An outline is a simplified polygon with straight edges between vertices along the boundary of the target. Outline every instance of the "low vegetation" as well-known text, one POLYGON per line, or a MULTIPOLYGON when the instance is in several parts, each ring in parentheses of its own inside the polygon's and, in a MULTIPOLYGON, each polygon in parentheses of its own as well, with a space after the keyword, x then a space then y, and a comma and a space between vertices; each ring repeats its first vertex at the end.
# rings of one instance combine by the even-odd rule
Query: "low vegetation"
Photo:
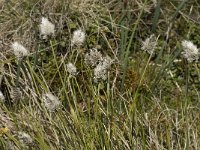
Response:
POLYGON ((59 149, 65 150, 72 149, 114 149, 118 150, 137 149, 199 149, 200 133, 199 121, 200 117, 200 99, 199 95, 200 81, 199 61, 200 33, 200 2, 196 0, 113 0, 72 0, 0 0, 0 7, 0 90, 0 147, 5 150, 36 149, 46 150, 59 149))

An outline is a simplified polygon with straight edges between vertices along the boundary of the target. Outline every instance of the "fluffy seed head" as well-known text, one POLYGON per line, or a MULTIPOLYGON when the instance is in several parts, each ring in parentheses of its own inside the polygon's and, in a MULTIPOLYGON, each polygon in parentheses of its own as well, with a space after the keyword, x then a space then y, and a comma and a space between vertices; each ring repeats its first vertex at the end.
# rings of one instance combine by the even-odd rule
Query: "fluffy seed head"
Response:
POLYGON ((46 108, 51 112, 53 112, 60 107, 61 104, 58 98, 59 97, 54 96, 53 94, 49 92, 49 93, 44 94, 43 97, 43 101, 46 108))
POLYGON ((107 57, 104 57, 102 61, 94 68, 94 81, 97 82, 99 81, 97 80, 103 79, 101 80, 106 80, 107 78, 107 73, 109 68, 110 70, 111 64, 112 66, 113 61, 109 56, 105 56, 107 57))
POLYGON ((0 93, 0 102, 4 103, 5 102, 5 98, 1 90, 0 93))
POLYGON ((32 144, 33 142, 33 140, 30 135, 24 132, 20 132, 22 131, 18 132, 18 137, 21 143, 24 144, 32 144))
POLYGON ((74 46, 74 45, 81 46, 85 40, 86 34, 85 36, 85 32, 84 32, 80 29, 79 29, 75 31, 74 30, 71 42, 71 45, 74 46))
POLYGON ((142 41, 142 45, 141 49, 145 51, 150 54, 153 54, 157 45, 157 41, 154 34, 151 35, 151 36, 144 41, 142 41))
POLYGON ((199 52, 197 46, 195 45, 190 41, 184 40, 181 44, 183 48, 183 52, 182 53, 183 57, 187 59, 189 61, 187 62, 198 61, 199 57, 199 52))
POLYGON ((85 63, 90 66, 93 67, 95 66, 102 60, 102 56, 101 52, 98 52, 97 49, 93 48, 95 49, 90 49, 90 52, 85 55, 85 63))
POLYGON ((100 64, 98 64, 94 69, 94 81, 97 83, 99 79, 106 80, 107 76, 107 70, 104 68, 105 67, 100 64))
POLYGON ((67 71, 72 75, 76 75, 77 74, 77 70, 75 66, 75 65, 70 62, 67 64, 67 71))
POLYGON ((104 57, 102 63, 102 67, 103 65, 105 69, 109 69, 114 61, 114 60, 109 57, 110 56, 105 56, 107 57, 104 57))
POLYGON ((11 47, 12 47, 13 50, 15 55, 17 58, 21 58, 28 55, 29 52, 28 51, 24 46, 17 42, 14 42, 11 47))
POLYGON ((42 34, 44 39, 47 38, 48 35, 54 35, 55 33, 55 25, 51 23, 48 19, 49 18, 42 17, 42 20, 40 26, 40 28, 41 36, 42 34))
POLYGON ((8 150, 16 150, 17 149, 13 141, 9 140, 6 142, 6 146, 8 150))

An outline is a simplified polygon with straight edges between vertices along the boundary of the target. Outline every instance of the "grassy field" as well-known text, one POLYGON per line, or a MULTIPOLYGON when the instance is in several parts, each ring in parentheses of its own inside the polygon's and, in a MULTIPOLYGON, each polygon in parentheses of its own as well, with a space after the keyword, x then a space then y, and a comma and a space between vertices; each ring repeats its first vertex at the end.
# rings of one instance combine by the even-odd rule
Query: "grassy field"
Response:
POLYGON ((70 149, 75 150, 107 150, 111 149, 120 150, 146 149, 159 150, 183 150, 200 149, 200 66, 199 60, 200 34, 200 0, 62 0, 0 0, 0 137, 0 149, 11 150, 31 149, 35 150, 52 150, 57 149, 66 150, 70 149))

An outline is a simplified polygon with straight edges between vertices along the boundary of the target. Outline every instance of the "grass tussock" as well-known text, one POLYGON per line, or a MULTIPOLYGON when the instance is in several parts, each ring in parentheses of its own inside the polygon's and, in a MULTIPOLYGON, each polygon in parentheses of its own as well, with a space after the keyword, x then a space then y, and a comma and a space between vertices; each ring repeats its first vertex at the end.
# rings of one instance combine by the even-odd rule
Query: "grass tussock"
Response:
POLYGON ((199 49, 200 45, 199 34, 200 29, 199 22, 200 3, 196 1, 177 1, 145 0, 125 1, 67 0, 28 0, 15 0, 11 1, 1 0, 0 5, 0 102, 0 149, 43 149, 47 150, 54 149, 153 149, 199 149, 200 134, 199 87, 200 80, 199 63, 199 49))

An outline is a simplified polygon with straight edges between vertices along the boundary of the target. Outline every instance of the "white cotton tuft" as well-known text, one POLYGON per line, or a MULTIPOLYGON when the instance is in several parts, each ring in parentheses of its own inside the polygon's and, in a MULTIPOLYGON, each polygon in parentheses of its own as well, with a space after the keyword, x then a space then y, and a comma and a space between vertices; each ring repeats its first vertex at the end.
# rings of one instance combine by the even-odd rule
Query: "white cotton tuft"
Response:
POLYGON ((183 40, 181 44, 183 48, 183 52, 182 53, 183 57, 187 59, 189 61, 187 62, 198 61, 199 57, 199 51, 196 45, 194 45, 191 41, 183 40))
POLYGON ((77 74, 77 70, 75 65, 70 62, 67 64, 67 70, 70 74, 71 75, 76 75, 77 74))
POLYGON ((152 54, 153 54, 156 48, 157 44, 157 39, 156 39, 154 34, 153 34, 144 41, 142 41, 142 48, 141 49, 145 51, 151 55, 152 54))
POLYGON ((12 47, 13 50, 15 55, 17 58, 21 58, 28 55, 29 52, 24 46, 17 42, 14 42, 11 47, 12 47))
POLYGON ((48 19, 49 18, 42 17, 42 20, 40 26, 40 30, 41 36, 42 34, 44 39, 47 38, 48 35, 54 35, 55 33, 55 25, 51 23, 48 19))
POLYGON ((75 46, 80 46, 84 43, 86 35, 85 36, 85 32, 84 32, 80 29, 79 29, 75 31, 74 30, 72 38, 71 43, 72 46, 77 45, 75 46))
POLYGON ((55 96, 51 93, 49 92, 43 95, 43 100, 44 104, 48 111, 49 110, 51 112, 53 112, 60 107, 61 103, 58 98, 58 97, 55 96))
POLYGON ((107 75, 108 71, 110 68, 114 60, 112 59, 108 56, 104 57, 102 61, 94 68, 94 81, 97 82, 102 79, 102 80, 106 80, 107 79, 107 75))
POLYGON ((102 62, 102 56, 101 52, 97 51, 98 50, 94 48, 89 50, 91 51, 85 55, 85 63, 89 66, 93 67, 97 65, 101 60, 102 62))
POLYGON ((1 90, 0 93, 0 102, 4 103, 5 102, 5 98, 1 90))
POLYGON ((30 135, 24 132, 20 132, 22 131, 18 132, 18 137, 21 143, 24 144, 28 144, 28 145, 33 143, 33 140, 30 135))

